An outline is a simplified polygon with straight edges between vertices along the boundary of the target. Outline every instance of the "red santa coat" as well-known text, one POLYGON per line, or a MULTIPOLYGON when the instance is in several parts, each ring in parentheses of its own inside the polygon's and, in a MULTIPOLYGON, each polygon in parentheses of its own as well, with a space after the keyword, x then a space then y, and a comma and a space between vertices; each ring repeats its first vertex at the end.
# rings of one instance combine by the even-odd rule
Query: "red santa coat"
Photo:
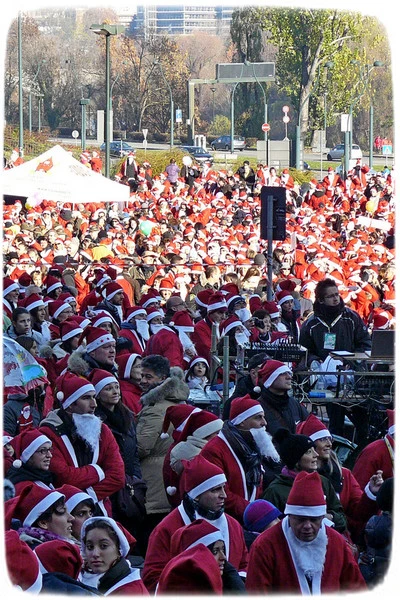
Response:
POLYGON ((353 474, 349 469, 342 467, 343 486, 339 496, 340 501, 347 519, 349 529, 354 536, 359 535, 369 518, 379 510, 371 492, 366 493, 360 486, 353 474))
POLYGON ((262 493, 262 479, 258 488, 254 488, 250 497, 247 490, 245 472, 238 458, 235 454, 224 434, 221 430, 218 435, 210 440, 199 453, 210 462, 220 467, 224 472, 227 478, 228 482, 225 486, 225 491, 227 495, 225 503, 225 511, 241 523, 243 522, 243 513, 250 501, 252 501, 260 497, 262 493))
POLYGON ((115 595, 124 595, 128 596, 141 595, 148 596, 149 594, 141 578, 139 569, 131 569, 131 573, 126 576, 115 584, 110 588, 103 594, 104 596, 115 595))
POLYGON ((211 339, 212 329, 211 322, 207 319, 203 319, 194 324, 194 331, 191 338, 195 346, 197 352, 199 356, 206 358, 208 362, 210 361, 211 347, 211 339))
POLYGON ((119 354, 129 353, 130 354, 138 354, 142 356, 146 346, 145 344, 135 331, 130 329, 122 329, 118 331, 118 336, 126 338, 132 342, 132 347, 128 350, 122 350, 119 354))
POLYGON ((384 438, 375 441, 369 444, 362 450, 357 459, 353 468, 352 473, 363 490, 371 477, 378 470, 383 470, 383 480, 393 477, 394 440, 393 437, 388 434, 384 438))
MULTIPOLYGON (((246 581, 246 592, 291 593, 300 594, 301 590, 289 547, 282 529, 282 522, 276 525, 260 534, 253 543, 250 550, 248 574, 246 581)), ((337 532, 332 528, 327 527, 326 531, 328 538, 328 542, 321 582, 321 594, 350 590, 366 590, 367 587, 351 551, 350 547, 341 534, 337 532)))
MULTIPOLYGON (((154 592, 157 583, 163 569, 169 560, 173 558, 171 551, 171 539, 174 532, 179 528, 190 523, 190 520, 181 503, 159 523, 152 532, 150 536, 142 574, 142 579, 150 593, 154 592)), ((242 528, 238 522, 229 515, 225 515, 216 521, 209 521, 214 525, 219 528, 217 522, 223 521, 227 528, 228 534, 227 555, 227 559, 237 570, 242 576, 246 573, 248 561, 248 554, 244 539, 242 528)))
POLYGON ((57 417, 56 411, 51 411, 38 429, 52 441, 52 452, 51 469, 55 477, 54 485, 58 487, 64 484, 69 484, 87 491, 96 501, 100 501, 123 488, 125 481, 125 467, 117 443, 108 425, 102 424, 99 443, 95 450, 92 463, 79 468, 74 449, 69 438, 65 435, 59 435, 54 429, 55 424, 60 426, 62 420, 57 417))
POLYGON ((99 302, 103 300, 102 296, 95 290, 92 290, 81 302, 79 314, 84 317, 87 309, 93 309, 99 302))
POLYGON ((140 397, 143 391, 139 387, 129 381, 125 380, 119 378, 120 389, 121 393, 121 397, 122 403, 130 409, 135 415, 139 413, 142 408, 140 401, 140 397))
POLYGON ((171 367, 176 366, 184 369, 184 359, 183 361, 184 354, 183 347, 177 334, 168 327, 162 329, 155 334, 151 336, 146 345, 143 356, 148 356, 154 354, 158 354, 168 358, 171 367))

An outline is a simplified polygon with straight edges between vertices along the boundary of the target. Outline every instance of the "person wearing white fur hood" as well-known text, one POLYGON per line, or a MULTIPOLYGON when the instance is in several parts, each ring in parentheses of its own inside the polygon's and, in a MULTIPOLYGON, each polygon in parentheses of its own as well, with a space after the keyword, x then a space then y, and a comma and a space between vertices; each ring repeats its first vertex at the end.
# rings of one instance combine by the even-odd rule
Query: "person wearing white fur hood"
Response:
POLYGON ((170 512, 170 505, 168 501, 163 483, 163 465, 165 456, 169 447, 173 441, 172 435, 172 425, 168 437, 162 436, 163 424, 166 410, 169 406, 187 402, 190 391, 184 380, 184 371, 178 367, 171 367, 168 359, 160 355, 150 355, 142 359, 142 373, 140 385, 143 391, 140 401, 143 408, 138 414, 136 427, 139 459, 141 463, 142 475, 147 484, 146 507, 147 515, 145 528, 149 536, 155 525, 170 512))

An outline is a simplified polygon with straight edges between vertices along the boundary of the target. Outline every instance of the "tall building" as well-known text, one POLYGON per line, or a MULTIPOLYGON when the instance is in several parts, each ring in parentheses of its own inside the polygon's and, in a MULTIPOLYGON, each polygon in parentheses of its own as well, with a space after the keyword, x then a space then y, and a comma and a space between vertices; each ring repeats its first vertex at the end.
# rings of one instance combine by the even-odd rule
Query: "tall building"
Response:
POLYGON ((173 35, 190 34, 199 31, 206 32, 212 34, 221 35, 229 33, 231 18, 234 7, 222 6, 167 6, 147 5, 145 6, 137 6, 137 13, 132 22, 132 31, 137 34, 142 35, 146 37, 151 34, 166 34, 173 35))

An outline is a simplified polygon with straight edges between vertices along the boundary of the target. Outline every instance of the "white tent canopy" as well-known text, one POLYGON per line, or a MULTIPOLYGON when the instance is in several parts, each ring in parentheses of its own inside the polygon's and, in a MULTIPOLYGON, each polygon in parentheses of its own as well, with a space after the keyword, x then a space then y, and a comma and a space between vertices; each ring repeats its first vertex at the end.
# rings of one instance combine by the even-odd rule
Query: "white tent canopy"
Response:
POLYGON ((39 156, 15 168, 3 171, 3 194, 8 195, 28 198, 33 197, 40 199, 73 204, 82 203, 127 202, 130 196, 130 187, 113 181, 96 172, 74 159, 71 153, 57 145, 39 156))

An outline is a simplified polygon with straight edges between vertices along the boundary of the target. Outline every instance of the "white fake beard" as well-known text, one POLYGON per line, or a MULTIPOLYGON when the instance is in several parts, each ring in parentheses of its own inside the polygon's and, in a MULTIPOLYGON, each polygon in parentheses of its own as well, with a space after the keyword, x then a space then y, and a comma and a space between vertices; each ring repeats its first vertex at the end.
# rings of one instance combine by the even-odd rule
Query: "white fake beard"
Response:
POLYGON ((72 416, 77 432, 78 436, 85 440, 89 445, 93 451, 94 451, 99 441, 101 431, 101 427, 102 423, 99 417, 93 414, 79 414, 73 413, 72 416))
POLYGON ((248 321, 251 317, 252 316, 251 313, 248 308, 242 308, 235 311, 236 314, 242 322, 248 321))
POLYGON ((193 342, 192 341, 185 331, 178 330, 179 339, 182 345, 184 350, 194 348, 193 342))
POLYGON ((144 320, 137 320, 135 323, 137 331, 145 341, 148 341, 150 335, 148 323, 144 320))
POLYGON ((259 428, 254 428, 250 429, 253 438, 262 456, 266 458, 271 458, 275 462, 280 462, 280 457, 272 441, 272 436, 266 431, 264 427, 259 428))
POLYGON ((300 569, 307 576, 313 577, 319 573, 322 573, 324 566, 327 547, 328 539, 324 526, 320 529, 315 539, 310 542, 300 541, 295 535, 293 531, 289 526, 287 533, 290 544, 290 549, 297 565, 300 569))
POLYGON ((238 345, 242 347, 248 346, 248 336, 243 332, 241 333, 235 334, 235 339, 238 345))
POLYGON ((286 327, 283 323, 279 322, 280 323, 276 323, 276 327, 278 332, 286 332, 288 331, 286 327))
POLYGON ((153 335, 157 333, 162 329, 164 328, 164 325, 162 324, 150 324, 150 329, 153 335))

